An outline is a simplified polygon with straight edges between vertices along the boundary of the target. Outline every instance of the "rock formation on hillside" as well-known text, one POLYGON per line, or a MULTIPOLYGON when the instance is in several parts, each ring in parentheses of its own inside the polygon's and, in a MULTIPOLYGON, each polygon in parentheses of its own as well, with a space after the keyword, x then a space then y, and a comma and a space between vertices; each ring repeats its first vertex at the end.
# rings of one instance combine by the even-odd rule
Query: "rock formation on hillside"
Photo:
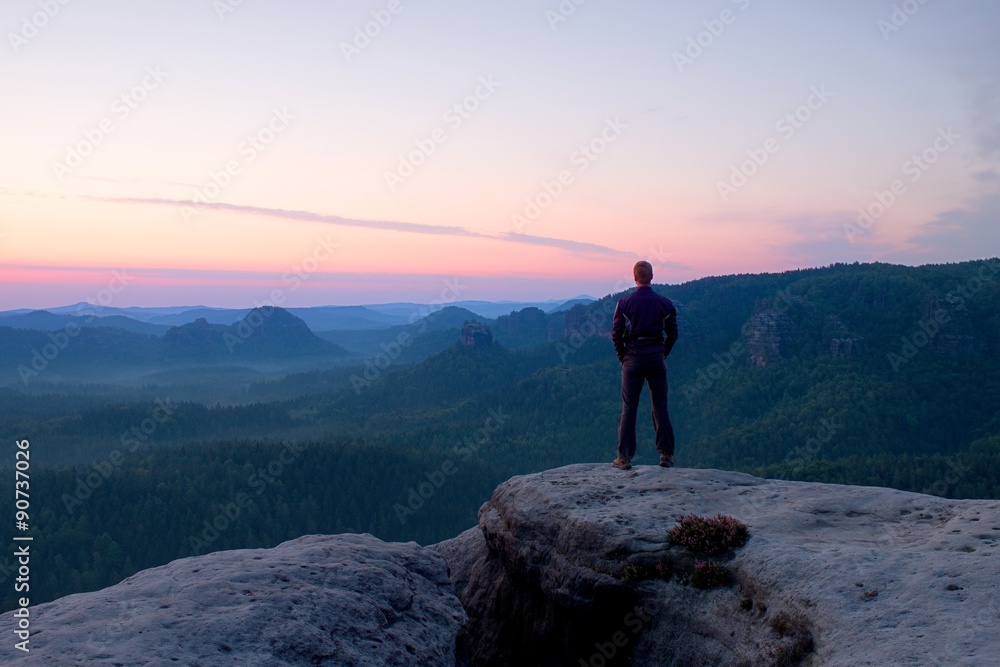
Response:
MULTIPOLYGON (((466 618, 449 582, 444 560, 433 551, 413 544, 387 544, 369 535, 306 536, 269 549, 225 551, 181 560, 141 572, 116 585, 97 592, 73 595, 30 609, 31 637, 30 654, 14 649, 10 638, 0 650, 0 663, 10 665, 172 665, 235 666, 336 665, 375 666, 454 665, 455 636, 466 618)), ((2 616, 7 635, 15 625, 12 612, 2 616)))
POLYGON ((971 355, 986 355, 989 351, 987 340, 974 326, 967 309, 960 302, 956 303, 936 296, 927 299, 924 305, 921 321, 916 326, 932 340, 932 348, 939 354, 948 356, 971 355))
POLYGON ((508 480, 480 510, 478 527, 435 547, 449 562, 453 579, 470 619, 462 636, 475 665, 718 665, 755 667, 790 664, 832 665, 984 665, 1000 652, 1000 636, 994 631, 1000 621, 1000 501, 951 501, 888 489, 764 480, 738 473, 639 466, 625 473, 606 465, 576 465, 508 480), (697 557, 667 541, 666 533, 679 516, 692 513, 702 515, 729 514, 750 525, 751 540, 727 564, 738 585, 704 592, 682 583, 697 557))
POLYGON ((779 297, 762 300, 743 328, 744 343, 752 366, 764 367, 817 344, 816 350, 828 349, 832 357, 857 358, 867 352, 868 346, 865 338, 847 327, 837 315, 824 314, 812 303, 802 298, 783 294, 779 297))
POLYGON ((564 315, 562 332, 559 338, 568 338, 577 337, 588 338, 596 336, 610 340, 614 303, 609 303, 603 308, 588 307, 583 305, 576 305, 566 311, 564 315), (606 307, 610 305, 610 313, 606 307))
POLYGON ((850 332, 838 316, 827 315, 824 330, 824 337, 830 339, 829 349, 832 356, 846 358, 856 358, 860 356, 867 350, 866 339, 850 332))
POLYGON ((476 321, 468 321, 463 324, 460 336, 460 339, 464 345, 471 347, 480 348, 487 347, 491 345, 493 341, 493 337, 489 328, 485 325, 476 321))
MULTIPOLYGON (((819 343, 818 349, 828 349, 833 357, 858 358, 869 352, 869 345, 865 336, 848 328, 837 314, 823 313, 813 302, 782 292, 776 297, 762 300, 744 325, 742 334, 751 365, 764 367, 819 343)), ((937 354, 947 356, 984 356, 990 353, 990 342, 987 336, 977 327, 961 299, 930 294, 925 299, 903 345, 922 347, 928 344, 937 354)), ((863 301, 872 306, 882 302, 878 299, 863 301)))
POLYGON ((775 304, 766 299, 752 316, 745 328, 745 344, 748 351, 751 364, 760 367, 764 367, 784 357, 795 340, 797 329, 795 322, 787 313, 782 303, 775 304))
POLYGON ((492 325, 492 332, 496 341, 509 349, 530 348, 546 344, 549 340, 548 329, 548 318, 544 311, 535 307, 528 307, 496 318, 492 325))

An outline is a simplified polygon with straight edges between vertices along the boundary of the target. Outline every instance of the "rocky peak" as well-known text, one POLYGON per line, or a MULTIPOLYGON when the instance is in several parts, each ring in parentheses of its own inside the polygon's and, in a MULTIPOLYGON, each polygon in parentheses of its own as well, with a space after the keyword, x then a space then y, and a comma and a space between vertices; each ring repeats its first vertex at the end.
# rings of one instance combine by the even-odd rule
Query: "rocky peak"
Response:
POLYGON ((492 346, 493 338, 492 333, 486 325, 476 321, 466 321, 463 325, 461 330, 460 339, 463 344, 469 347, 480 348, 492 346))
POLYGON ((827 315, 826 320, 824 334, 830 341, 829 348, 832 356, 851 359, 861 356, 867 349, 865 339, 851 332, 837 316, 827 315))
POLYGON ((920 322, 918 326, 930 339, 932 347, 938 354, 950 356, 969 355, 984 355, 988 353, 988 344, 986 338, 974 327, 967 308, 959 301, 952 301, 936 296, 929 296, 925 301, 920 322))
POLYGON ((772 300, 764 300, 751 316, 749 322, 744 325, 745 345, 749 353, 750 363, 759 367, 763 367, 786 356, 794 343, 797 333, 796 323, 788 314, 788 305, 784 302, 776 302, 772 300))

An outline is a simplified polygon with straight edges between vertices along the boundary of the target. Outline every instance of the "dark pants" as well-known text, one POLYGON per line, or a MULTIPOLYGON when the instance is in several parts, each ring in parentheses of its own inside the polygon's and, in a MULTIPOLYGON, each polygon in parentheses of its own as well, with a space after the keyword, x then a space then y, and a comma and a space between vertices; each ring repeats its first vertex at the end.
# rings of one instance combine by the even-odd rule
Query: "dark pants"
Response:
POLYGON ((666 363, 661 351, 648 354, 627 354, 622 365, 622 411, 619 423, 619 439, 618 452, 621 459, 632 460, 636 450, 636 421, 640 395, 644 382, 649 385, 652 408, 652 416, 656 437, 656 448, 659 453, 673 455, 675 442, 674 435, 667 408, 667 376, 666 363))

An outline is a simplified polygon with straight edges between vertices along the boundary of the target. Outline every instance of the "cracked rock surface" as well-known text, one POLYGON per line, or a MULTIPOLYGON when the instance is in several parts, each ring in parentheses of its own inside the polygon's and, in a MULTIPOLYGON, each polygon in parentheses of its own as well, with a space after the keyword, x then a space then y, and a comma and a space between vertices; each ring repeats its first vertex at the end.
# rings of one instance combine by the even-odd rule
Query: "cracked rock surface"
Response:
POLYGON ((306 536, 269 549, 226 551, 181 560, 141 572, 115 586, 31 607, 31 654, 14 650, 13 611, 0 617, 9 639, 0 649, 0 665, 292 665, 532 667, 640 665, 644 667, 938 665, 951 667, 996 664, 1000 649, 1000 501, 955 501, 882 488, 765 480, 734 472, 637 466, 625 472, 606 464, 580 464, 509 479, 480 510, 478 526, 433 547, 383 542, 369 535, 306 536), (735 579, 732 587, 703 591, 685 583, 700 557, 668 542, 667 533, 680 516, 730 514, 749 526, 750 541, 731 554, 716 559, 735 579))
POLYGON ((528 664, 730 665, 992 665, 1000 653, 1000 501, 957 501, 881 488, 766 480, 735 472, 638 466, 624 473, 608 465, 581 464, 514 478, 501 485, 479 512, 479 526, 435 547, 449 560, 451 574, 471 620, 461 635, 476 665, 528 664), (701 591, 683 583, 698 557, 668 543, 667 532, 682 514, 713 516, 720 513, 733 516, 749 525, 751 539, 729 558, 717 559, 733 573, 736 586, 701 591))
MULTIPOLYGON (((246 666, 336 665, 371 666, 454 665, 455 634, 466 619, 449 580, 444 560, 435 552, 412 543, 385 543, 369 535, 305 536, 269 549, 223 551, 176 561, 141 572, 112 587, 95 592, 73 595, 31 608, 31 653, 13 649, 13 639, 6 642, 0 652, 2 664, 246 666)), ((8 630, 14 626, 13 612, 2 615, 2 626, 8 630)))

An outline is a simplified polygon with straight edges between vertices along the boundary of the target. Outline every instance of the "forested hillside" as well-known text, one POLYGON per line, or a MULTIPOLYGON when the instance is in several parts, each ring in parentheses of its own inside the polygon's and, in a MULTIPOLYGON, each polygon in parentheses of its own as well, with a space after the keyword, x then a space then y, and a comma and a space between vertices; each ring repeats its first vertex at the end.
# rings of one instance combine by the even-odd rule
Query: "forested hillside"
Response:
MULTIPOLYGON (((463 345, 452 310, 437 327, 401 327, 366 355, 335 369, 261 377, 239 375, 241 400, 218 404, 192 389, 190 375, 141 388, 67 386, 59 393, 27 393, 16 387, 1 391, 0 427, 8 438, 32 442, 32 522, 37 542, 32 602, 111 584, 133 571, 209 550, 272 545, 294 536, 317 532, 369 532, 386 539, 432 543, 468 528, 495 485, 507 477, 574 462, 610 461, 614 456, 620 396, 619 367, 607 336, 617 294, 550 315, 534 309, 496 320, 493 344, 463 345), (448 346, 417 363, 407 363, 405 351, 448 346)), ((845 265, 777 274, 718 277, 658 288, 678 305, 681 338, 668 360, 678 466, 735 469, 772 477, 886 486, 953 497, 1000 498, 1000 261, 937 266, 845 265)), ((640 410, 638 463, 655 463, 648 406, 640 410)), ((0 494, 12 498, 12 475, 3 475, 0 494)), ((0 557, 0 578, 10 576, 12 563, 0 557)), ((3 608, 11 607, 12 586, 3 585, 3 608)))

